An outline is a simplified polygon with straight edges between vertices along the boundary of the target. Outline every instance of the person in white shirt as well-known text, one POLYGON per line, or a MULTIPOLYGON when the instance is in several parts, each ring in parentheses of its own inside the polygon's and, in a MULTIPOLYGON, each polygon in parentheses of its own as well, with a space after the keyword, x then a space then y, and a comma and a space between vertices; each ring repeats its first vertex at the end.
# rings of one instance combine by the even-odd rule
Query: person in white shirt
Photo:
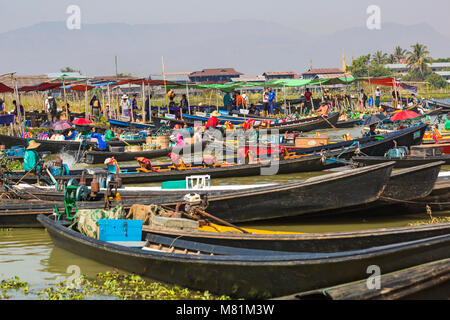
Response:
POLYGON ((125 117, 130 118, 130 103, 128 99, 128 96, 124 94, 122 97, 122 102, 121 100, 120 106, 122 111, 122 115, 125 117))
POLYGON ((380 107, 381 91, 379 87, 377 87, 375 91, 375 105, 378 109, 380 107))
POLYGON ((245 101, 245 107, 246 109, 249 105, 249 99, 246 93, 246 91, 243 91, 242 95, 241 95, 243 100, 245 101))

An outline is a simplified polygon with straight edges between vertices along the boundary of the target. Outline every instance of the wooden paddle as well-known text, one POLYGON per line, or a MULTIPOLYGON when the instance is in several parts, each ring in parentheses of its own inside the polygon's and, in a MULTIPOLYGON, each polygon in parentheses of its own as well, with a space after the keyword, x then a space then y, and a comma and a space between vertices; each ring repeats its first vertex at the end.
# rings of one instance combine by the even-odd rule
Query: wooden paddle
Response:
POLYGON ((27 172, 26 172, 24 176, 23 176, 14 184, 16 185, 20 183, 28 174, 36 168, 39 163, 40 162, 37 162, 32 169, 31 169, 27 172))
POLYGON ((333 124, 328 121, 328 119, 327 119, 323 116, 321 116, 332 128, 337 129, 333 124))
POLYGON ((236 229, 244 233, 250 233, 245 230, 234 225, 221 219, 214 216, 198 208, 195 208, 195 212, 198 213, 199 213, 204 216, 210 218, 228 226, 236 229))

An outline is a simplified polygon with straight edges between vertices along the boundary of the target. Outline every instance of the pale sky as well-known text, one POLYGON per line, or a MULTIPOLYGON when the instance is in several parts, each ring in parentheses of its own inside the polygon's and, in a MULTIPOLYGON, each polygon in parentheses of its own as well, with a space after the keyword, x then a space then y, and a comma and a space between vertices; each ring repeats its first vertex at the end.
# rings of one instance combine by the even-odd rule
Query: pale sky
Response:
POLYGON ((381 22, 393 22, 406 25, 415 24, 426 22, 442 34, 450 37, 450 0, 343 0, 338 1, 334 0, 307 1, 303 0, 171 0, 129 0, 123 1, 107 0, 0 0, 0 33, 41 22, 54 21, 65 21, 68 16, 65 9, 70 5, 78 5, 81 9, 81 22, 92 24, 118 22, 132 24, 152 24, 208 21, 227 21, 235 19, 246 19, 272 21, 296 28, 301 31, 311 34, 326 34, 352 27, 360 27, 365 25, 368 15, 365 11, 369 5, 376 5, 381 8, 381 22))

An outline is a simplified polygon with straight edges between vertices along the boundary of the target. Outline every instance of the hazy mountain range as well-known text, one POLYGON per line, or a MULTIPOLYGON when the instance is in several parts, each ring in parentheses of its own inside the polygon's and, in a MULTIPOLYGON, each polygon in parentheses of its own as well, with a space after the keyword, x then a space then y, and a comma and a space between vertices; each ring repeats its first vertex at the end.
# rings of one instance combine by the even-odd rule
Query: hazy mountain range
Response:
POLYGON ((20 74, 40 74, 59 71, 63 67, 70 66, 89 76, 104 75, 114 75, 114 56, 118 55, 118 72, 125 72, 140 76, 162 72, 161 56, 164 56, 166 72, 183 72, 219 67, 232 67, 248 76, 255 76, 267 71, 293 71, 301 73, 308 69, 311 59, 313 67, 342 67, 342 54, 346 55, 347 65, 351 64, 351 58, 381 50, 390 53, 397 44, 406 49, 418 42, 426 45, 434 58, 450 57, 450 39, 437 31, 427 24, 407 25, 384 23, 381 30, 371 31, 364 27, 332 32, 326 36, 314 37, 294 28, 271 22, 250 20, 237 20, 228 22, 204 23, 130 25, 119 23, 97 24, 83 24, 80 30, 68 30, 64 22, 46 22, 0 34, 0 60, 0 74, 14 71, 20 74))

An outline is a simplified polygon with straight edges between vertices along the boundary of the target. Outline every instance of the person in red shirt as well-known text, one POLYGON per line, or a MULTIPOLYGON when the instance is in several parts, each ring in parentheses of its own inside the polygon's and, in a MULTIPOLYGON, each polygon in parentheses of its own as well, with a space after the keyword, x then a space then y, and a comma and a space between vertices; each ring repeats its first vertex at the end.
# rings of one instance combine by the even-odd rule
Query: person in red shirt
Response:
MULTIPOLYGON (((305 101, 305 109, 307 110, 311 110, 312 112, 312 94, 309 90, 309 88, 307 88, 305 94, 304 93, 305 101)), ((308 112, 309 114, 309 111, 308 112)))

